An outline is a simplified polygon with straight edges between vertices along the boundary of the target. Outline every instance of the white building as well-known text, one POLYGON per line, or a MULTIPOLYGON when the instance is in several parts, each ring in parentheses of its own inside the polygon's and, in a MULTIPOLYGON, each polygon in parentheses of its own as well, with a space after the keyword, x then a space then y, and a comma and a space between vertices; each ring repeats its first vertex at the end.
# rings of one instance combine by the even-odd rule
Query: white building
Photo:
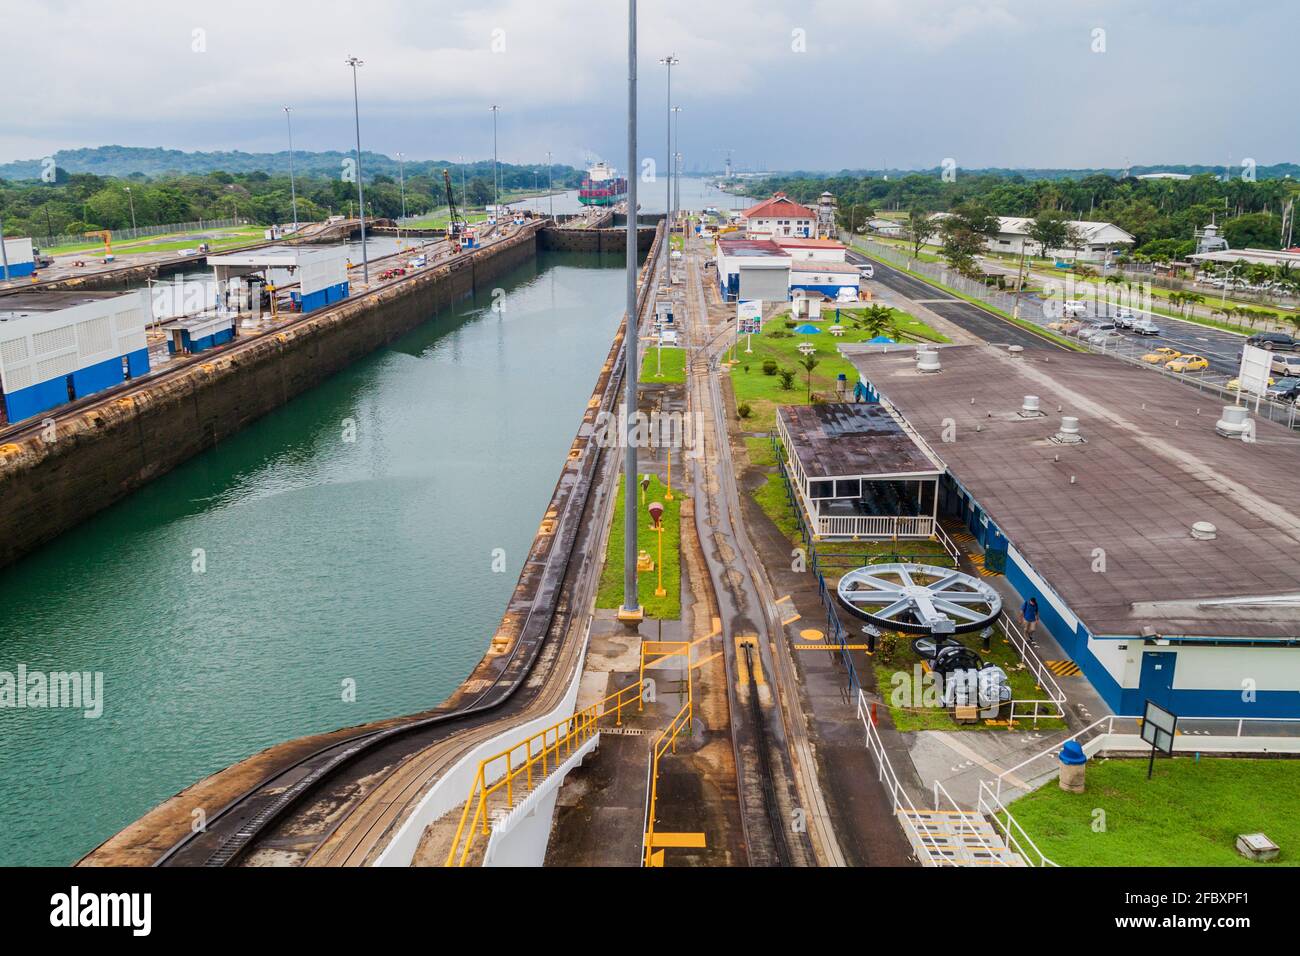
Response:
MULTIPOLYGON (((1079 248, 1051 249, 1045 250, 1028 236, 1034 220, 1027 217, 999 217, 999 230, 997 235, 987 240, 986 246, 990 251, 1019 256, 1023 250, 1027 255, 1067 260, 1076 258, 1087 261, 1103 261, 1109 252, 1133 245, 1136 239, 1133 235, 1108 222, 1081 221, 1068 221, 1066 225, 1073 228, 1080 236, 1079 248)), ((941 219, 948 217, 949 213, 937 213, 930 218, 941 219)), ((942 241, 937 234, 930 242, 937 245, 942 241)))
POLYGON ((736 301, 740 299, 770 301, 786 301, 789 297, 792 260, 790 254, 770 240, 738 239, 719 238, 716 242, 716 261, 720 292, 726 301, 736 301))
POLYGON ((816 235, 817 214, 806 207, 791 200, 782 192, 776 192, 771 199, 763 201, 743 211, 740 215, 745 225, 747 237, 753 239, 781 237, 812 237, 816 235))
POLYGON ((897 220, 876 217, 868 220, 864 225, 870 232, 890 238, 901 238, 904 233, 904 224, 897 220))
POLYGON ((838 262, 842 263, 846 261, 847 248, 837 240, 805 238, 787 238, 781 237, 772 240, 779 248, 789 254, 796 264, 801 260, 808 259, 829 262, 838 262))

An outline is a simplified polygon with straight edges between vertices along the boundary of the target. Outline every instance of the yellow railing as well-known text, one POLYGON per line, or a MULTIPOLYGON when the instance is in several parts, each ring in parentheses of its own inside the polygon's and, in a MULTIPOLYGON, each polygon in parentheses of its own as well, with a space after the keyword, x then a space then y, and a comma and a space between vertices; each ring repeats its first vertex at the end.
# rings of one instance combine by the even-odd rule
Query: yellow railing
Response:
POLYGON ((650 760, 649 787, 643 848, 643 866, 663 865, 655 859, 654 840, 656 818, 657 786, 660 758, 671 749, 675 755, 677 738, 685 730, 688 734, 693 717, 693 683, 691 675, 690 642, 644 641, 641 650, 641 676, 643 685, 646 666, 676 656, 683 656, 685 660, 687 691, 686 701, 668 726, 655 741, 650 760), (647 655, 653 655, 653 660, 647 661, 647 655))
POLYGON ((517 783, 523 783, 525 795, 532 788, 535 776, 538 781, 543 779, 576 749, 598 732, 601 722, 613 714, 616 726, 622 724, 623 710, 641 699, 643 682, 639 680, 596 703, 480 762, 451 847, 445 862, 445 866, 465 866, 478 832, 486 837, 490 834, 489 818, 491 797, 504 789, 507 808, 514 807, 514 792, 517 783), (505 764, 503 773, 499 770, 502 760, 505 764), (494 773, 500 773, 500 777, 493 780, 494 773))

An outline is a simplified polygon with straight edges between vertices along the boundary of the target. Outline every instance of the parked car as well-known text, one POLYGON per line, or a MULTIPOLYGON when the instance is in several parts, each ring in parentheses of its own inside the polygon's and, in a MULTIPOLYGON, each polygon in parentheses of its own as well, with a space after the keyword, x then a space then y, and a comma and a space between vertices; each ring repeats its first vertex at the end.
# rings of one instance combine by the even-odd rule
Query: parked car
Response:
POLYGON ((1147 353, 1140 357, 1140 360, 1149 364, 1166 364, 1170 361, 1179 358, 1182 354, 1180 351, 1169 347, 1158 347, 1151 352, 1147 353))
POLYGON ((1273 357, 1271 363, 1271 371, 1285 377, 1292 376, 1300 376, 1300 356, 1290 355, 1279 355, 1273 357))
MULTIPOLYGON (((1240 378, 1232 378, 1225 383, 1224 388, 1231 390, 1240 390, 1241 387, 1240 378)), ((1268 387, 1274 385, 1275 379, 1269 378, 1267 382, 1268 387)))
POLYGON ((1118 338, 1118 329, 1113 321, 1106 320, 1106 321, 1092 323, 1079 331, 1078 337, 1083 340, 1094 342, 1100 337, 1113 332, 1118 338))
POLYGON ((858 271, 861 278, 868 279, 874 278, 874 266, 870 263, 863 263, 858 266, 858 271))
POLYGON ((1183 373, 1203 370, 1209 367, 1209 361, 1201 355, 1185 354, 1169 362, 1165 366, 1168 370, 1183 373))
POLYGON ((1116 329, 1110 329, 1106 330, 1100 330, 1096 332, 1087 339, 1090 345, 1105 349, 1112 348, 1125 340, 1122 334, 1116 329))
POLYGON ((1137 320, 1137 317, 1133 311, 1128 309, 1119 309, 1114 316, 1114 321, 1117 326, 1122 329, 1128 329, 1132 328, 1137 320))
POLYGON ((1294 401, 1300 397, 1300 377, 1290 376, 1275 380, 1270 380, 1269 386, 1266 390, 1266 397, 1272 400, 1281 402, 1294 401))
POLYGON ((1159 334, 1161 330, 1150 318, 1144 317, 1134 320, 1129 327, 1135 333, 1141 335, 1155 335, 1159 334))
POLYGON ((1069 317, 1080 317, 1088 315, 1088 307, 1086 302, 1081 300, 1067 301, 1062 303, 1062 315, 1069 317))
POLYGON ((1296 351, 1297 342, 1291 335, 1279 332, 1262 332, 1250 336, 1245 342, 1249 345, 1272 351, 1296 351))

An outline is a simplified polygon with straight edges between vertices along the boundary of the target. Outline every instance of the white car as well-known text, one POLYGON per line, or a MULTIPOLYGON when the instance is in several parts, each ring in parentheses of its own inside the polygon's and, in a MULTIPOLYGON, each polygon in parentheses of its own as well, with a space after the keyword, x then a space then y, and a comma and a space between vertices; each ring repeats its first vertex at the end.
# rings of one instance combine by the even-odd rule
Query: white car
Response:
POLYGON ((1114 316, 1114 321, 1117 326, 1122 329, 1128 329, 1133 328, 1137 318, 1134 312, 1128 309, 1119 309, 1114 316))
POLYGON ((870 279, 874 278, 874 268, 872 264, 868 263, 863 263, 858 266, 858 271, 860 276, 865 279, 870 279))
POLYGON ((1156 335, 1160 333, 1159 327, 1148 317, 1142 317, 1132 321, 1129 327, 1134 332, 1140 335, 1156 335))
POLYGON ((1067 301, 1062 303, 1062 315, 1066 317, 1080 317, 1089 315, 1086 301, 1079 300, 1077 301, 1067 301))

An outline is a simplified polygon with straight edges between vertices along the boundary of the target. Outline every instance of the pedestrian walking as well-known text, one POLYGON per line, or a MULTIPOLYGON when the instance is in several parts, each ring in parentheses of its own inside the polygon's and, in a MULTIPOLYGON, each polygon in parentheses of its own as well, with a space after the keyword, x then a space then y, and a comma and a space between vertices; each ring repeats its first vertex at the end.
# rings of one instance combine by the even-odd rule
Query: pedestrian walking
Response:
POLYGON ((1024 602, 1021 611, 1027 638, 1032 641, 1034 636, 1039 617, 1039 610, 1036 598, 1032 597, 1024 602))

